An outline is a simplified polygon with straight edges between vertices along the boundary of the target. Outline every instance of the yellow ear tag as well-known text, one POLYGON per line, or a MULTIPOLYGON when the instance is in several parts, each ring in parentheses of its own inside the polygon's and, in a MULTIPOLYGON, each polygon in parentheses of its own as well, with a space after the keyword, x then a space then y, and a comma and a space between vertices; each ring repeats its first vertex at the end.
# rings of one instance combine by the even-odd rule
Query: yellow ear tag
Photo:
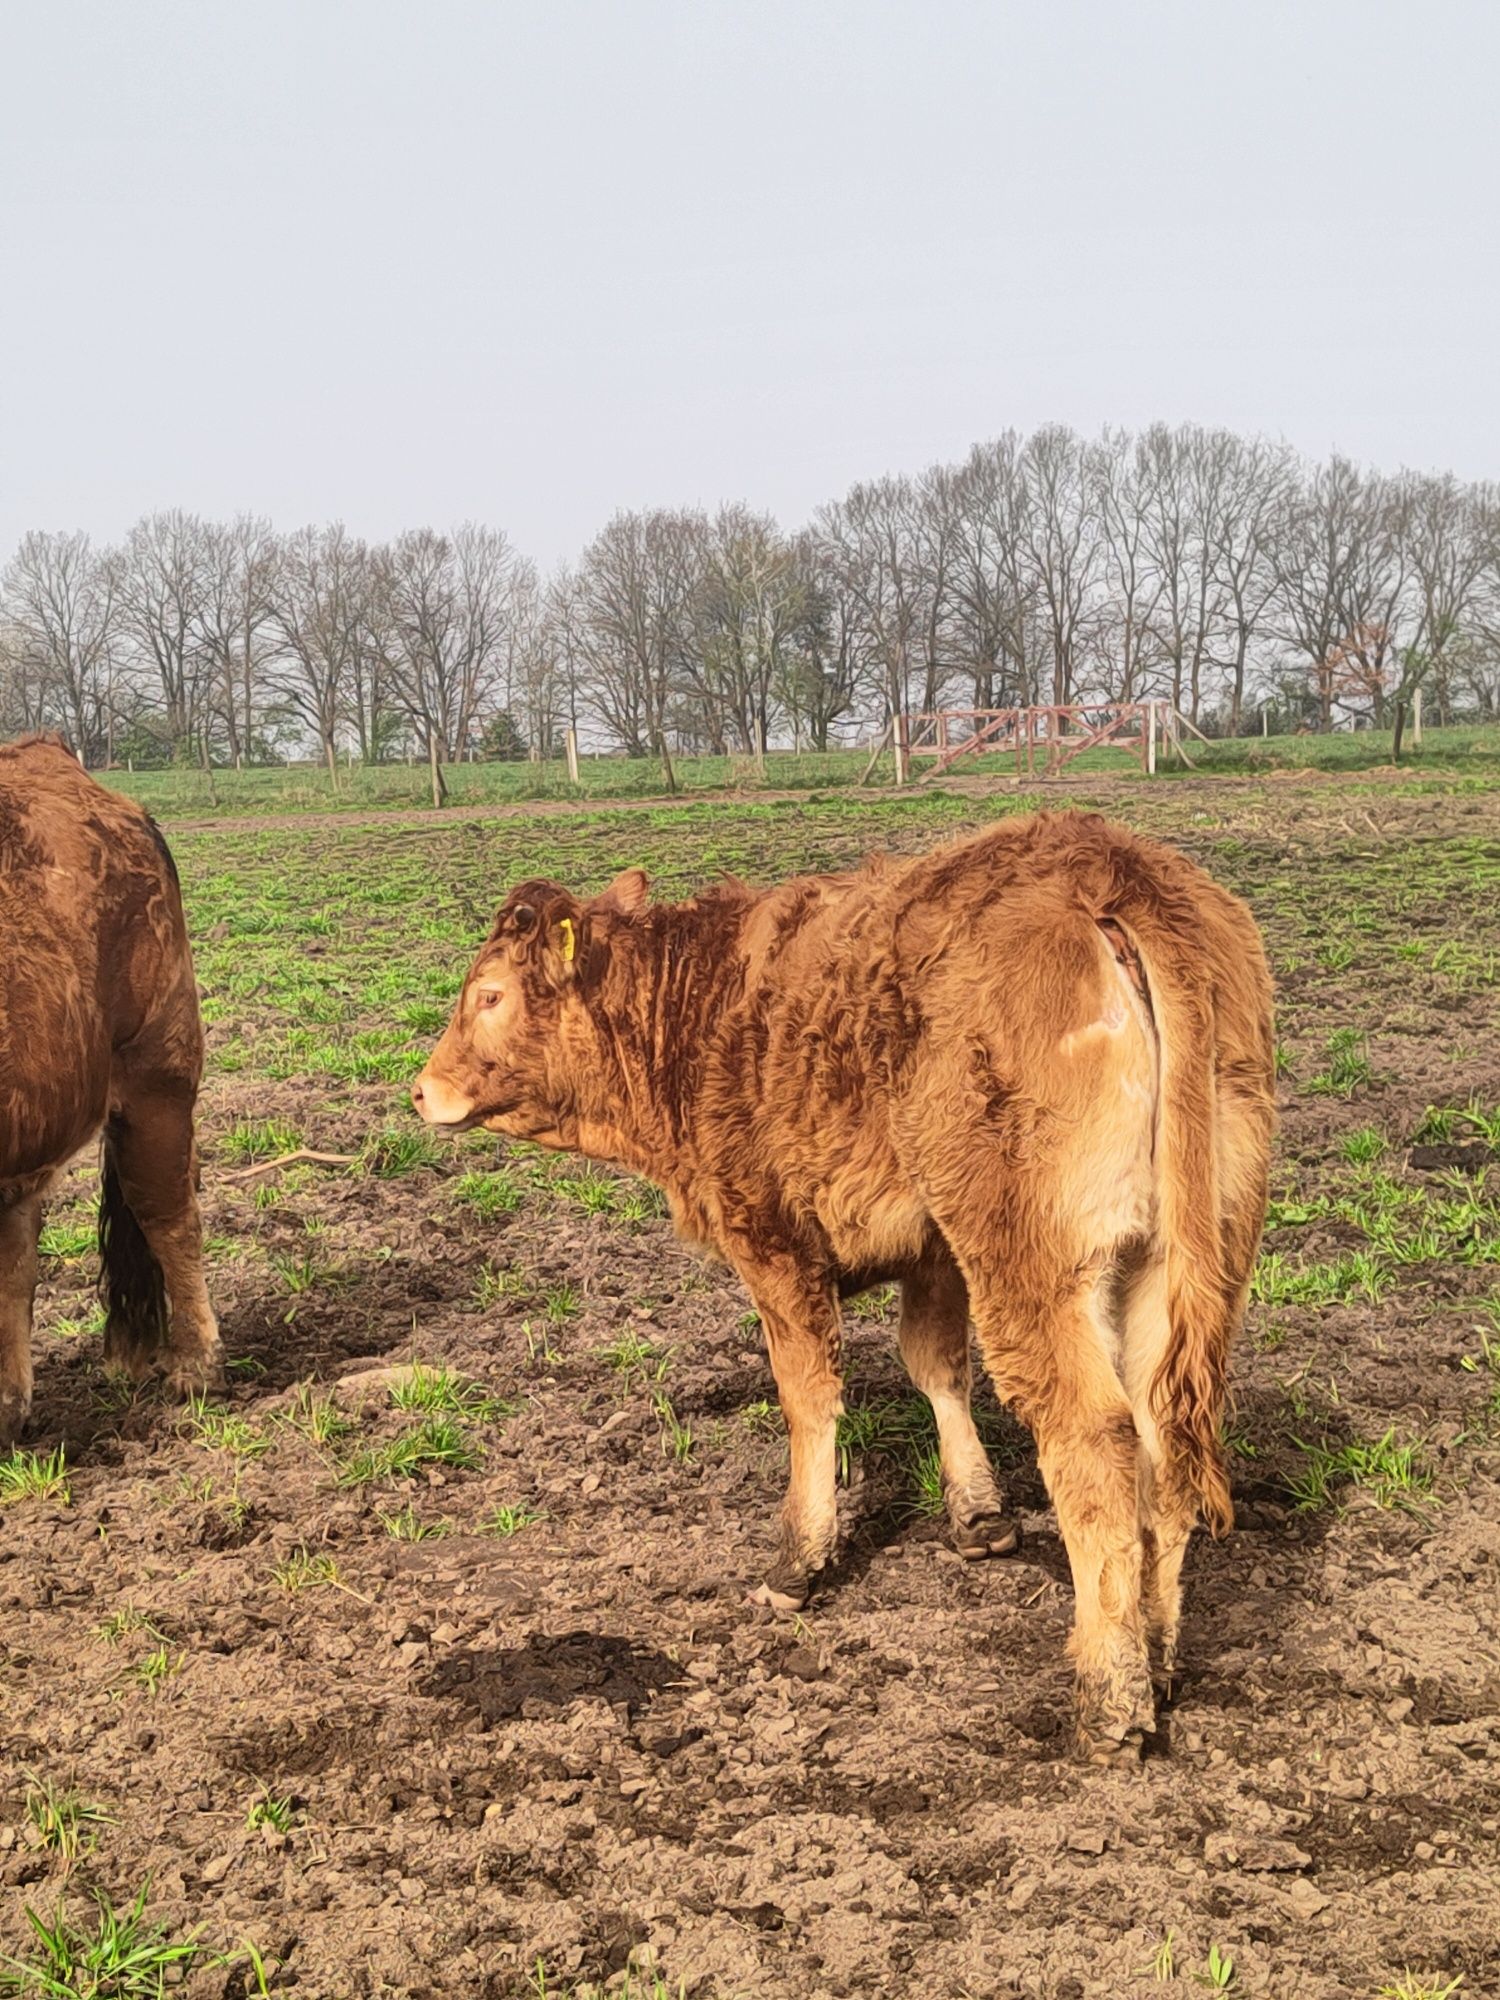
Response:
POLYGON ((562 955, 565 962, 570 962, 574 959, 576 946, 574 928, 571 920, 564 918, 558 923, 562 941, 562 955))

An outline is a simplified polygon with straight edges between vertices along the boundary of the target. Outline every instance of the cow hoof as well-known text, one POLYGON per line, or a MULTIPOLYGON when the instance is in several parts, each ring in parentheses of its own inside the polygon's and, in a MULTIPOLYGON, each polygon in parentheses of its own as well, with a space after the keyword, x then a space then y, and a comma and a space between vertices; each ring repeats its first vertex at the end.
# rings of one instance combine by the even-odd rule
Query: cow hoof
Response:
POLYGON ((168 1356, 161 1372, 161 1387, 166 1396, 179 1400, 188 1400, 223 1387, 225 1381, 221 1350, 216 1342, 212 1349, 181 1356, 168 1356))
POLYGON ((30 1409, 30 1399, 13 1392, 0 1393, 0 1456, 8 1456, 18 1445, 30 1409))
POLYGON ((1139 1729, 1128 1729, 1122 1738, 1085 1737, 1080 1739, 1078 1751, 1080 1761, 1093 1768, 1103 1768, 1119 1770, 1133 1770, 1139 1767, 1145 1753, 1145 1733, 1139 1729))
POLYGON ((776 1612, 784 1614, 800 1612, 806 1605, 809 1593, 806 1584, 802 1587, 800 1593, 774 1588, 769 1581, 763 1581, 758 1588, 747 1594, 746 1602, 756 1606, 769 1608, 776 1612))
POLYGON ((975 1561, 1013 1554, 1019 1549, 1021 1541, 1020 1522, 1000 1514, 987 1514, 953 1526, 953 1539, 956 1550, 965 1560, 975 1561))

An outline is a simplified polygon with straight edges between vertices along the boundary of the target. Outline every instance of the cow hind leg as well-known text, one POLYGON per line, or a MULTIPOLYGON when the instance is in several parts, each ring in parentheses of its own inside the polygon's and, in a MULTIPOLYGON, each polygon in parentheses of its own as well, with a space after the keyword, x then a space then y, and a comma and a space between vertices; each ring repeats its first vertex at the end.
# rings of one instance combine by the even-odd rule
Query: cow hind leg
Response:
POLYGON ((968 1291, 961 1274, 947 1252, 928 1257, 902 1281, 899 1347, 912 1382, 931 1403, 938 1432, 942 1487, 955 1548, 970 1561, 1012 1553, 1020 1546, 1020 1523, 1008 1513, 989 1458, 973 1420, 968 1291))
POLYGON ((30 1410, 32 1393, 31 1339, 34 1296, 38 1270, 37 1247, 42 1215, 42 1196, 36 1192, 10 1201, 0 1200, 0 1453, 8 1453, 16 1444, 30 1410))
POLYGON ((1002 1272, 970 1289, 983 1353, 1000 1395, 1034 1431, 1041 1471, 1054 1505, 1074 1582, 1075 1612, 1070 1648, 1077 1675, 1079 1752, 1089 1763, 1134 1764, 1156 1724, 1142 1607, 1142 1551, 1138 1496, 1138 1443, 1132 1411, 1113 1363, 1113 1332, 1099 1275, 1033 1271, 1023 1281, 1002 1272))
POLYGON ((217 1325, 207 1294, 202 1265, 202 1226, 197 1194, 191 1096, 173 1090, 127 1095, 106 1124, 101 1236, 106 1304, 105 1358, 138 1381, 159 1376, 170 1394, 185 1396, 202 1392, 220 1379, 221 1353, 217 1325))

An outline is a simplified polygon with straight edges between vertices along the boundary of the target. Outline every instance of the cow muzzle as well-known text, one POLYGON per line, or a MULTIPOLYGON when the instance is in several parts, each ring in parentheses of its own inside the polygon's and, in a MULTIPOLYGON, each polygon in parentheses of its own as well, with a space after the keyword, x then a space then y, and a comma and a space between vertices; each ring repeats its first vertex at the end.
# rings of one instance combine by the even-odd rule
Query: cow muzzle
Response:
POLYGON ((412 1102, 417 1114, 430 1126, 452 1130, 461 1129, 476 1118, 476 1108, 468 1098, 428 1070, 424 1070, 412 1088, 412 1102))

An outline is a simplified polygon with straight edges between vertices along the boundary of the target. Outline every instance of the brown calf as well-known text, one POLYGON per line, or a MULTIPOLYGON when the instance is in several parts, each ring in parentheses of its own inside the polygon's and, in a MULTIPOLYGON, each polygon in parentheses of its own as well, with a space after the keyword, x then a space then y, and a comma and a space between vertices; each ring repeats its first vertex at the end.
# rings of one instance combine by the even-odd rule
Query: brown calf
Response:
POLYGON ((879 860, 850 875, 798 878, 761 894, 734 884, 680 905, 647 907, 645 877, 633 870, 589 903, 538 880, 510 893, 413 1096, 429 1124, 486 1128, 624 1164, 661 1183, 682 1234, 717 1248, 740 1273, 760 1312, 790 1438, 791 1480, 766 1601, 797 1606, 835 1544, 835 1422, 841 1408, 839 1295, 888 1278, 901 1282, 900 1351, 936 1414, 948 1514, 965 1554, 1003 1553, 1017 1542, 970 1412, 970 1315, 999 1395, 1032 1428, 1073 1570, 1082 1749, 1096 1761, 1131 1760, 1155 1724, 1148 1644, 1174 1660, 1184 1548, 1198 1519, 1222 1533, 1232 1518, 1219 1437, 1227 1361, 1261 1230, 1273 1109, 1272 992, 1259 936, 1245 908, 1178 853, 1090 815, 1016 819, 912 861, 879 860))
POLYGON ((103 1178, 99 1228, 106 1307, 105 1357, 139 1379, 158 1374, 179 1394, 201 1389, 218 1370, 218 1334, 203 1282, 192 1118, 204 1053, 197 994, 175 869, 159 832, 141 807, 94 784, 56 738, 29 738, 0 748, 0 1450, 12 1447, 30 1408, 32 1380, 30 1337, 42 1203, 55 1173, 104 1127, 103 1178))

